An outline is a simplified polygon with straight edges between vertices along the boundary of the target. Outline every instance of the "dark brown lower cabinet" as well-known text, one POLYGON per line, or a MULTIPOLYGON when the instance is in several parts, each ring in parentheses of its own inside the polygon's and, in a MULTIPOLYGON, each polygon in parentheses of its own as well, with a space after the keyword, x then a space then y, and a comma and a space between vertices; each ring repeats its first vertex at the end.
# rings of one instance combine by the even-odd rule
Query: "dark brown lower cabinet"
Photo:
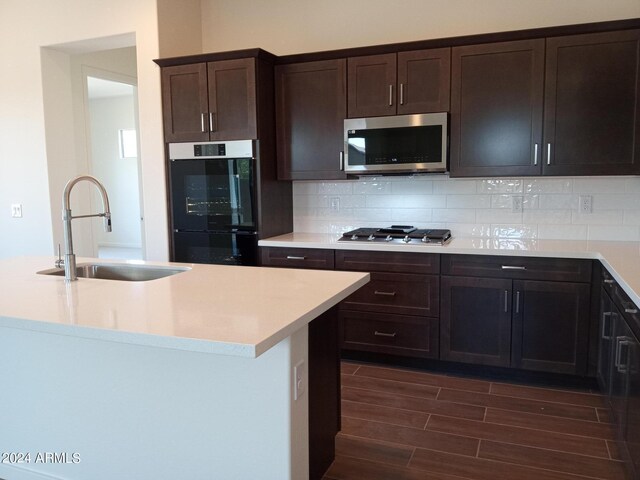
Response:
POLYGON ((640 326, 637 322, 638 307, 629 299, 607 272, 603 271, 603 286, 601 290, 600 333, 598 367, 598 380, 603 393, 608 396, 609 407, 616 434, 620 455, 627 465, 631 478, 640 478, 640 344, 637 333, 640 326))
POLYGON ((441 328, 440 341, 441 359, 460 362, 577 375, 585 375, 587 366, 590 284, 559 282, 527 281, 495 278, 443 276, 441 280, 441 328))
POLYGON ((438 358, 438 319, 428 317, 386 314, 341 310, 340 315, 342 336, 341 343, 343 349, 354 350, 424 358, 438 358))
POLYGON ((530 281, 517 281, 513 280, 513 290, 511 360, 511 367, 533 370, 582 375, 586 374, 588 347, 590 285, 581 283, 530 281))
POLYGON ((440 358, 444 360, 477 364, 508 367, 510 362, 511 326, 511 297, 512 281, 507 279, 441 276, 440 358))

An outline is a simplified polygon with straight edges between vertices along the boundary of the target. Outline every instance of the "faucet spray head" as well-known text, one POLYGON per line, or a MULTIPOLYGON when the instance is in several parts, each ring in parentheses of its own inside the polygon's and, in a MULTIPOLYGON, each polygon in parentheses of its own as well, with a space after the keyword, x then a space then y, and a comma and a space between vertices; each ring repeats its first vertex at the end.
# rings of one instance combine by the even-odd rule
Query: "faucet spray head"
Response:
POLYGON ((112 232, 111 216, 110 212, 106 212, 104 215, 104 228, 105 232, 112 232))

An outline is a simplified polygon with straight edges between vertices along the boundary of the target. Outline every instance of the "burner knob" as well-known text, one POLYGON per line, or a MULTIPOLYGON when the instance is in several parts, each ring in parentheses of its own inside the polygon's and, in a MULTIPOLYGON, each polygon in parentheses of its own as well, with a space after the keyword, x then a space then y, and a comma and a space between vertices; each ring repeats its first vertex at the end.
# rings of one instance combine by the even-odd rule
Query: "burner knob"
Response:
POLYGON ((376 239, 375 238, 373 234, 371 234, 367 239, 368 241, 372 241, 376 239))
POLYGON ((427 235, 424 235, 421 240, 424 243, 429 243, 429 239, 428 239, 427 235))
POLYGON ((358 240, 358 236, 355 234, 354 233, 351 237, 351 240, 358 240))
POLYGON ((409 243, 411 240, 409 236, 407 235, 401 240, 405 243, 409 243))
POLYGON ((385 237, 385 241, 388 242, 392 241, 393 239, 391 235, 387 235, 389 236, 385 237))

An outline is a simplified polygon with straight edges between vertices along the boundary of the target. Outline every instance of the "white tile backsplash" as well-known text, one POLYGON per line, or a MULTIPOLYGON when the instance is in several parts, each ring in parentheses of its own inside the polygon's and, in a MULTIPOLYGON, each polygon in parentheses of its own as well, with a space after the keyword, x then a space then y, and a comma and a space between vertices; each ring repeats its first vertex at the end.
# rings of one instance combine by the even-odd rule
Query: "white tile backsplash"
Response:
POLYGON ((338 233, 354 228, 382 226, 400 223, 429 228, 450 228, 455 236, 500 239, 553 239, 598 240, 603 239, 640 240, 640 177, 588 177, 451 179, 445 175, 423 175, 425 176, 364 177, 360 180, 325 182, 297 181, 293 183, 294 230, 302 232, 338 233), (593 214, 578 213, 578 195, 593 195, 593 214), (512 198, 515 194, 523 197, 523 213, 512 213, 512 198), (332 208, 332 201, 338 198, 339 208, 332 208))

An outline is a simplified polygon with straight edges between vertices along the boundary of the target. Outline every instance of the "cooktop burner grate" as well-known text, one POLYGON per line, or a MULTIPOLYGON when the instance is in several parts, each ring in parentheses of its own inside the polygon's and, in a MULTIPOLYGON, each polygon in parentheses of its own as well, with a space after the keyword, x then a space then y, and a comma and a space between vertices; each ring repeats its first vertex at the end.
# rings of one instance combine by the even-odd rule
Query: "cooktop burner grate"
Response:
POLYGON ((451 231, 447 229, 418 229, 412 226, 396 225, 390 227, 382 228, 360 228, 343 233, 343 236, 339 240, 344 241, 402 243, 407 244, 420 244, 443 245, 451 239, 451 231))

